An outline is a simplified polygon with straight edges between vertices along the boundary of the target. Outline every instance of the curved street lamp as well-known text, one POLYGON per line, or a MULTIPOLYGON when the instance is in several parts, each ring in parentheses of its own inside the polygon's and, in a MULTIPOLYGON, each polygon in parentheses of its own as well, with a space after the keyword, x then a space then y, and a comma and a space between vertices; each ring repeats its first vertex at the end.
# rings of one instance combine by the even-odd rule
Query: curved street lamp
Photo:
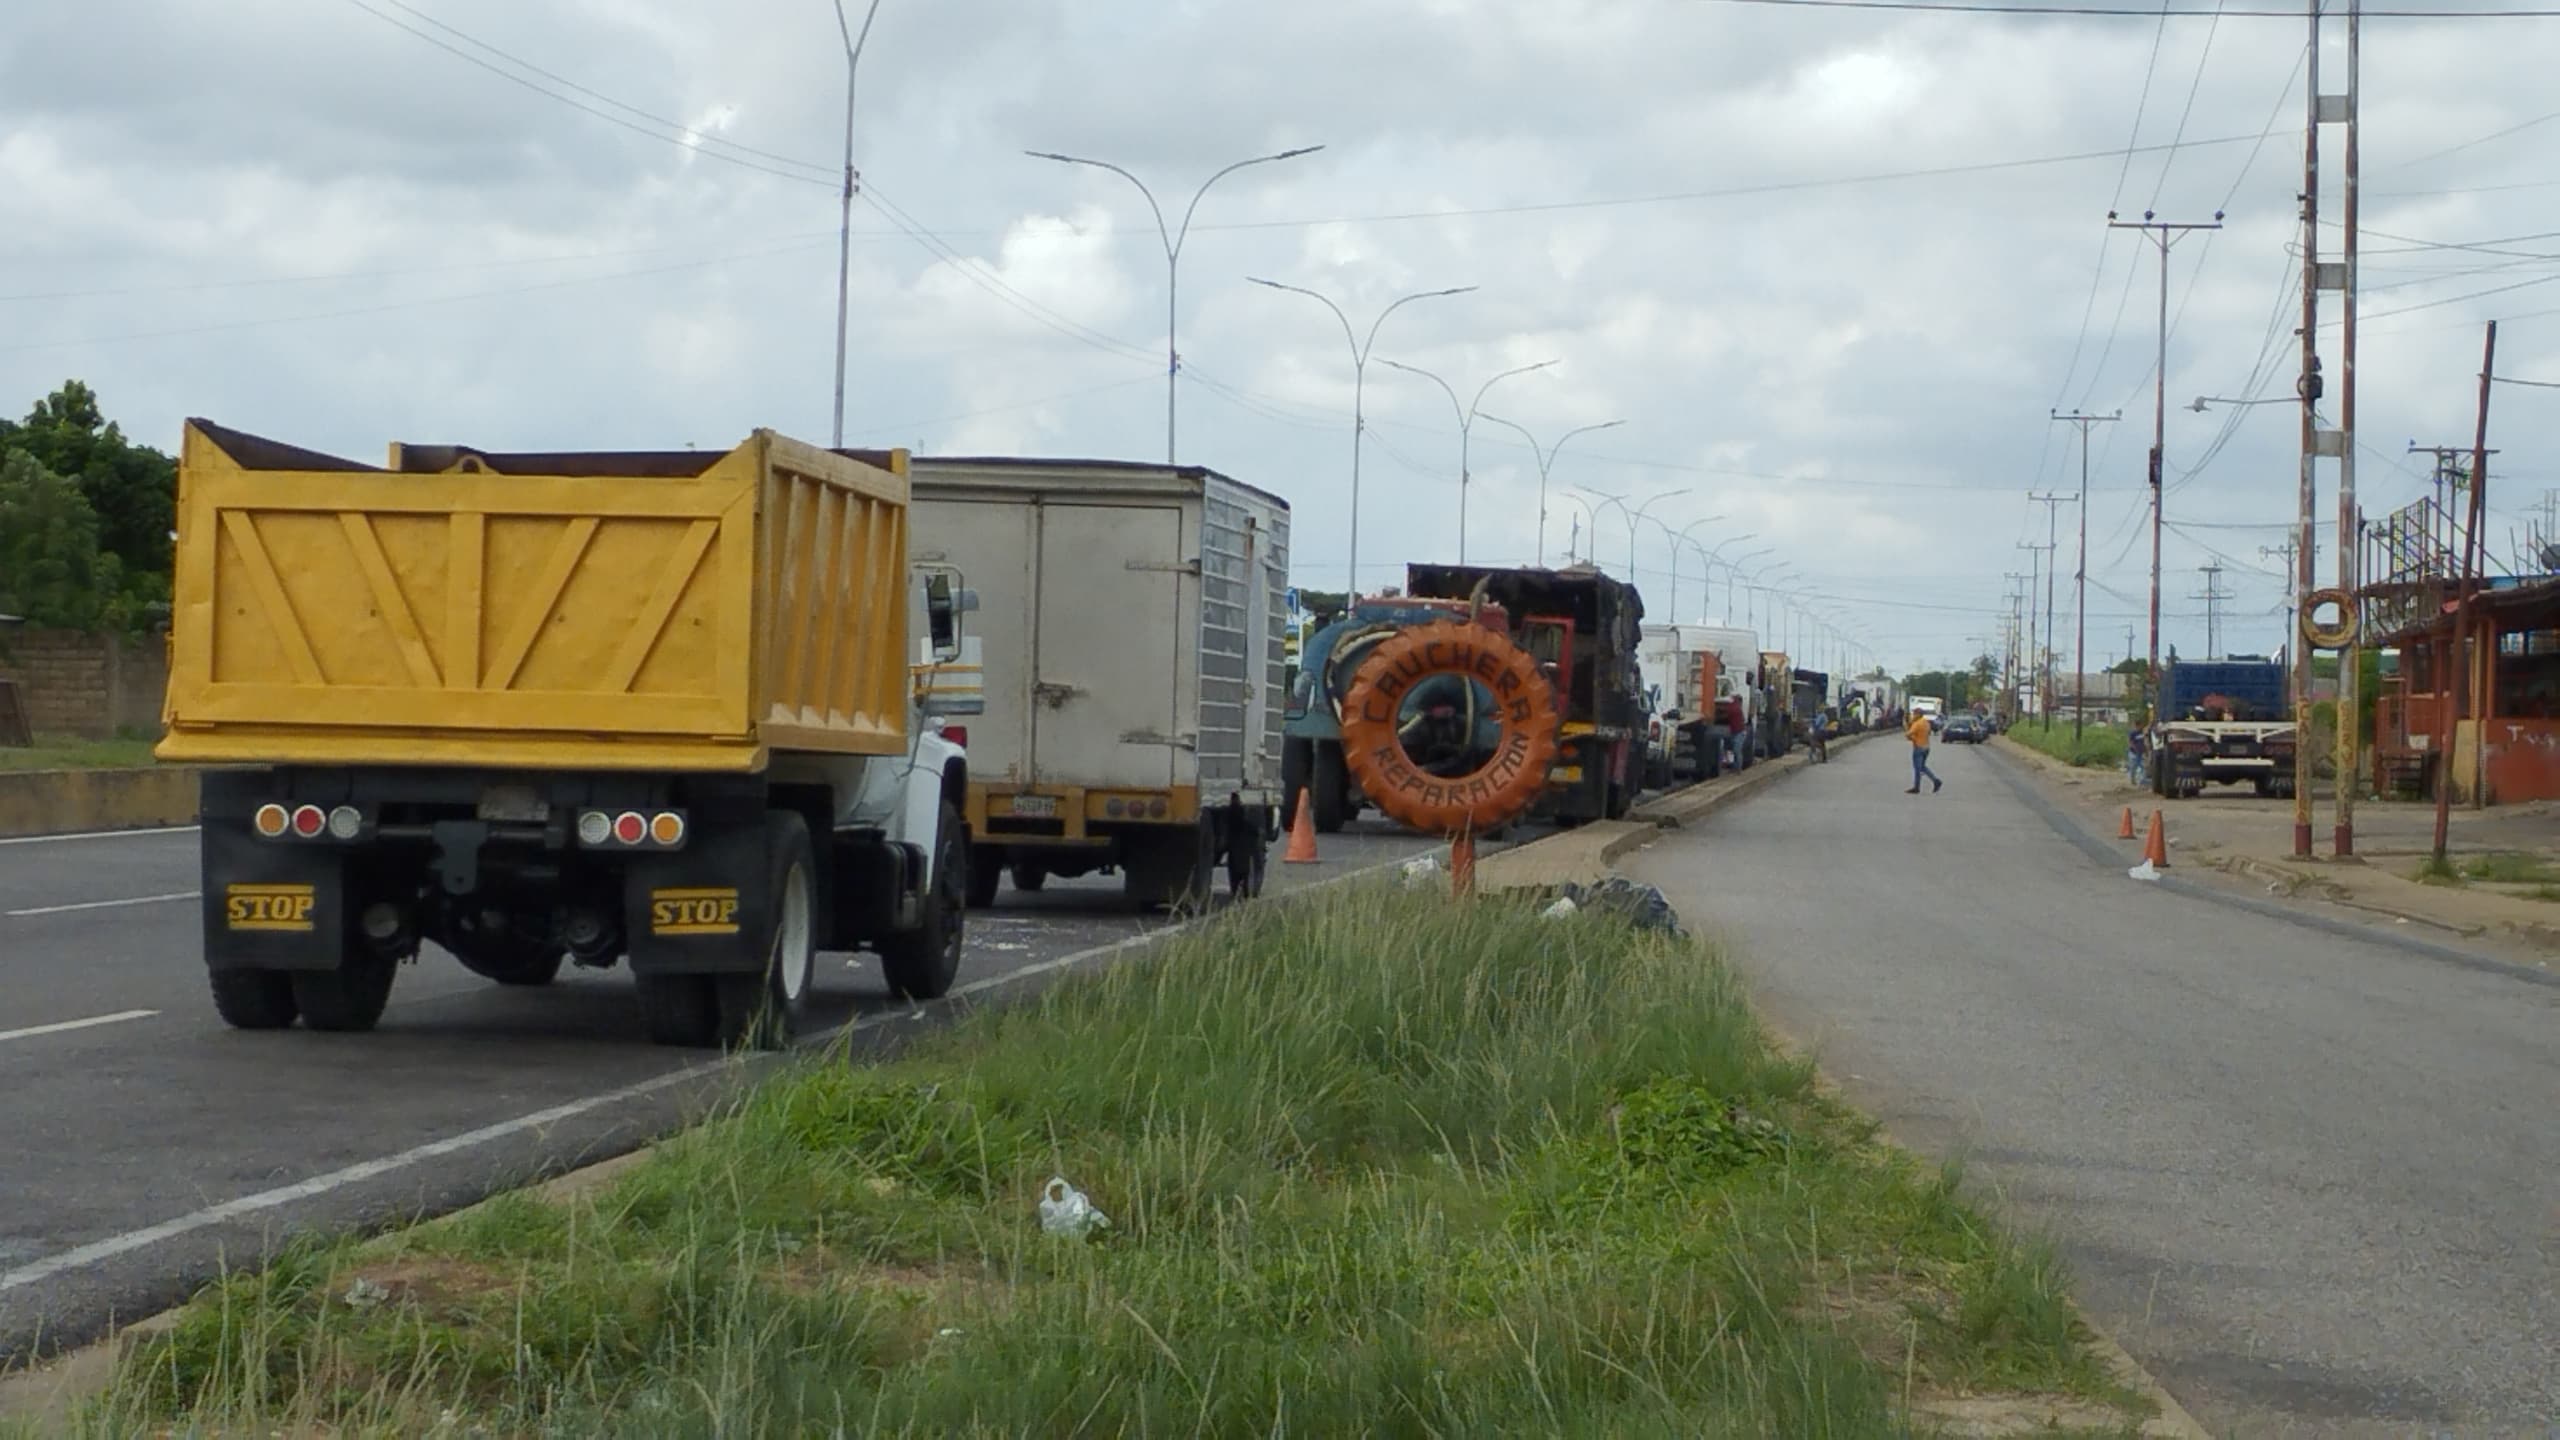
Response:
MULTIPOLYGON (((1706 547, 1689 538, 1689 532, 1698 526, 1726 519, 1722 514, 1696 519, 1674 533, 1668 522, 1657 519, 1655 523, 1671 536, 1671 610, 1675 624, 1678 602, 1678 580, 1677 565, 1680 544, 1686 543, 1702 555, 1702 594, 1701 617, 1711 604, 1711 576, 1712 554, 1706 547)), ((1752 533, 1728 538, 1718 543, 1718 549, 1737 540, 1753 538, 1752 533)))
POLYGON ((1608 505, 1617 505, 1626 520, 1629 538, 1628 584, 1637 583, 1636 549, 1640 523, 1654 504, 1691 493, 1688 487, 1655 493, 1641 504, 1631 509, 1626 504, 1627 497, 1582 487, 1583 493, 1600 498, 1608 505))
POLYGON ((1138 188, 1150 207, 1168 263, 1167 314, 1167 465, 1175 464, 1176 390, 1179 364, 1176 331, 1179 257, 1199 202, 1211 186, 1227 175, 1246 167, 1302 157, 1326 148, 1322 145, 1300 147, 1237 161, 1212 174, 1194 193, 1178 230, 1169 231, 1162 211, 1150 189, 1131 172, 1111 162, 1053 152, 1025 151, 1028 156, 1061 163, 1103 169, 1122 176, 1138 188))
POLYGON ((1560 362, 1552 359, 1503 371, 1488 379, 1477 391, 1473 403, 1461 405, 1453 388, 1440 376, 1419 367, 1380 357, 1380 364, 1431 380, 1443 390, 1458 413, 1461 445, 1458 564, 1466 564, 1469 473, 1469 439, 1472 425, 1485 394, 1501 380, 1547 368, 1560 362))
POLYGON ((1613 420, 1585 426, 1569 431, 1542 452, 1534 436, 1525 428, 1515 423, 1490 414, 1483 414, 1482 418, 1504 426, 1520 434, 1528 442, 1537 461, 1539 473, 1539 531, 1537 565, 1544 568, 1544 535, 1549 474, 1554 457, 1566 443, 1578 435, 1615 427, 1624 424, 1624 420, 1613 420))
POLYGON ((1734 591, 1737 577, 1744 562, 1774 554, 1775 546, 1763 546, 1755 550, 1746 552, 1725 563, 1728 577, 1728 588, 1726 612, 1729 620, 1731 607, 1735 602, 1734 591))
POLYGON ((1346 600, 1356 600, 1359 590, 1357 553, 1362 439, 1365 432, 1364 398, 1365 368, 1379 330, 1386 318, 1404 305, 1422 299, 1446 297, 1469 293, 1479 288, 1472 285, 1412 293, 1398 298, 1381 311, 1371 326, 1365 341, 1357 336, 1348 317, 1336 303, 1315 290, 1248 275, 1250 283, 1315 299, 1326 306, 1341 324, 1353 356, 1355 376, 1354 446, 1351 473, 1349 562, 1350 580, 1346 600))

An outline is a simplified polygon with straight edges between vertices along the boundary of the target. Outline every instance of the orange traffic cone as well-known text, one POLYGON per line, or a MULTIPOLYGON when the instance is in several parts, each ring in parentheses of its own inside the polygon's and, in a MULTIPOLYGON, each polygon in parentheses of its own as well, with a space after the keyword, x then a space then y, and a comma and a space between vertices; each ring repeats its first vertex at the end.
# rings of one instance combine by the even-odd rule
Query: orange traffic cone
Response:
POLYGON ((2156 868, 2168 868, 2170 863, 2167 852, 2164 821, 2162 812, 2156 809, 2152 815, 2145 842, 2144 859, 2156 868))
POLYGON ((1472 828, 1465 828, 1453 837, 1450 861, 1454 897, 1462 897, 1472 894, 1475 888, 1476 844, 1472 828))
POLYGON ((2133 839, 2136 835, 2131 807, 2128 805, 2123 808, 2118 839, 2133 839))
POLYGON ((1302 792, 1299 796, 1284 858, 1284 863, 1318 863, 1315 834, 1312 818, 1312 795, 1302 792))

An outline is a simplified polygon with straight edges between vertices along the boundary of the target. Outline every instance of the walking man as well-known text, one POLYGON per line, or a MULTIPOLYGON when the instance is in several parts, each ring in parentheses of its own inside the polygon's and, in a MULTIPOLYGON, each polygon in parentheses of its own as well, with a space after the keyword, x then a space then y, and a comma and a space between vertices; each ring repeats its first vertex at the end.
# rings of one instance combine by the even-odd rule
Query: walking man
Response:
POLYGON ((1933 794, 1943 787, 1943 782, 1928 766, 1932 735, 1929 715, 1914 712, 1906 728, 1906 735, 1912 745, 1913 783, 1905 793, 1918 794, 1920 781, 1924 776, 1931 781, 1933 794))

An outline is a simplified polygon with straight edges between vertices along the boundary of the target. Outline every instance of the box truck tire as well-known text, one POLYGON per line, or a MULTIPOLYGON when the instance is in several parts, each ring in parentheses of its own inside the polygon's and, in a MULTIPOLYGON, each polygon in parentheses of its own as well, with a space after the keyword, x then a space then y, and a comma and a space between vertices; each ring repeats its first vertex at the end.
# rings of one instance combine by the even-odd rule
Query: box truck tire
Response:
POLYGON ((293 999, 307 1026, 315 1031, 358 1032, 373 1030, 386 1005, 398 968, 398 961, 361 945, 349 945, 335 969, 290 972, 293 999))
MULTIPOLYGON (((1036 860, 1023 859, 1012 862, 1010 870, 1010 878, 1015 889, 1027 893, 1036 893, 1042 889, 1049 873, 1046 867, 1036 860)), ((972 880, 974 885, 976 877, 973 867, 972 880)), ((973 855, 972 863, 974 868, 976 860, 973 855)))
MULTIPOLYGON (((965 898, 969 909, 985 909, 995 905, 1005 867, 1005 852, 1002 847, 991 845, 971 845, 968 849, 968 873, 965 898)), ((1017 889, 1037 888, 1021 886, 1017 879, 1017 889)))
POLYGON ((692 1048, 708 1047, 716 1038, 719 1021, 719 1011, 710 976, 696 973, 641 973, 634 978, 646 1034, 656 1044, 692 1048))
POLYGON ((805 1011, 814 978, 816 947, 815 860, 807 823, 797 812, 774 811, 766 816, 767 844, 770 868, 771 928, 765 967, 759 971, 715 974, 711 978, 717 1014, 716 1038, 727 1048, 777 1048, 788 1043, 805 1011))
POLYGON ((217 1013, 231 1027, 249 1030, 289 1028, 299 1013, 289 972, 250 969, 218 969, 209 971, 211 987, 217 1013))
POLYGON ((965 891, 970 882, 970 848, 964 841, 965 825, 959 811, 945 803, 938 822, 932 877, 922 903, 922 916, 916 928, 880 937, 876 945, 892 995, 905 1000, 935 1000, 947 994, 956 980, 965 936, 965 891))

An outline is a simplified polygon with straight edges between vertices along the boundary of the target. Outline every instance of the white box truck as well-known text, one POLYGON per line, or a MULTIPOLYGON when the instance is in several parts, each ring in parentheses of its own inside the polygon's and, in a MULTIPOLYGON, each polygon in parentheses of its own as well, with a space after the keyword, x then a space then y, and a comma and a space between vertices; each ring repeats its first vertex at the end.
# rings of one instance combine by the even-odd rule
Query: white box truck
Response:
POLYGON ((1653 727, 1661 761, 1671 779, 1714 779, 1725 770, 1745 768, 1760 754, 1754 742, 1766 701, 1759 687, 1760 655, 1756 633, 1744 628, 1694 623, 1649 623, 1642 627, 1640 658, 1653 708, 1653 727))
POLYGON ((1118 872, 1128 899, 1142 908, 1205 903, 1220 867, 1237 897, 1258 893, 1280 809, 1290 511, 1285 500, 1199 466, 1016 458, 917 458, 911 461, 912 547, 918 561, 963 567, 975 590, 985 709, 967 728, 971 904, 993 905, 1005 874, 1017 890, 1038 891, 1048 878, 1118 872))

